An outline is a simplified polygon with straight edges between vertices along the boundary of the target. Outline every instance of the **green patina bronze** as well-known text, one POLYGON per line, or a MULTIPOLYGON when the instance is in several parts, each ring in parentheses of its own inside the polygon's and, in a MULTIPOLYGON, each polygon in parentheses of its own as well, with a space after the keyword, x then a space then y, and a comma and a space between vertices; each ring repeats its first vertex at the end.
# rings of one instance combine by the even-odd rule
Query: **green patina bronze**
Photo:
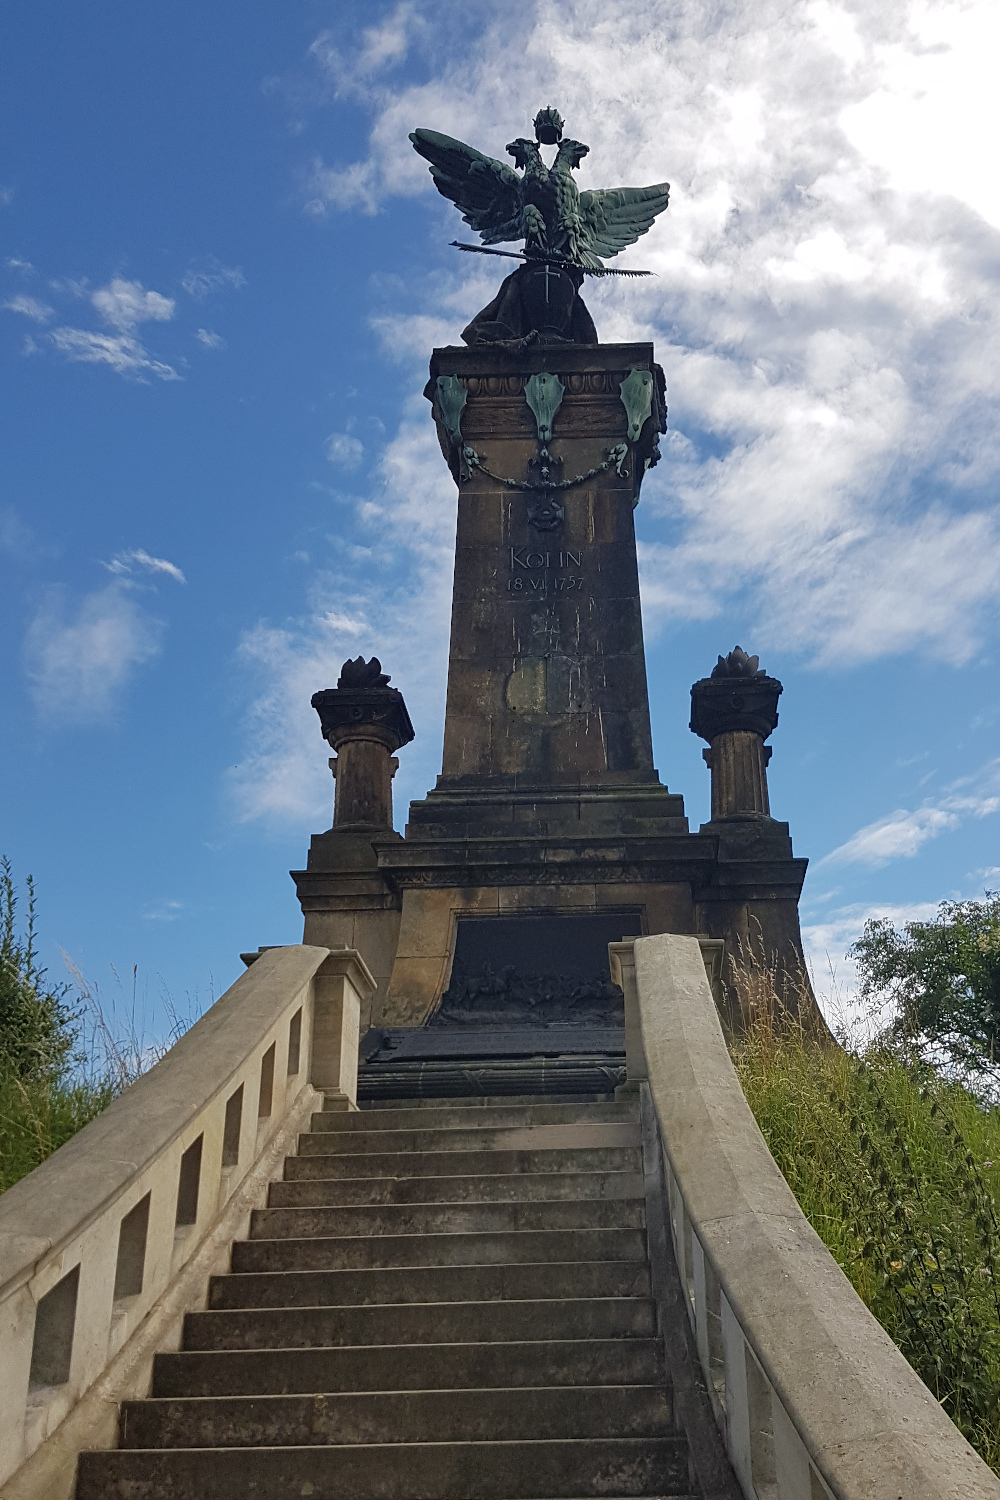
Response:
POLYGON ((482 245, 455 244, 461 249, 514 258, 523 264, 504 281, 497 298, 479 313, 462 335, 466 342, 517 345, 527 342, 597 343, 597 331, 578 293, 584 276, 652 274, 603 264, 640 238, 669 203, 669 183, 580 192, 573 174, 590 149, 586 144, 563 136, 563 120, 551 106, 539 112, 534 121, 535 140, 518 136, 504 148, 514 161, 514 168, 463 142, 423 127, 411 132, 410 141, 427 162, 437 189, 458 207, 467 223, 481 236, 482 245), (492 250, 496 243, 524 241, 523 253, 492 250), (542 146, 557 146, 551 165, 542 158, 542 146))
POLYGON ((533 374, 527 381, 525 387, 525 399, 535 418, 539 443, 545 445, 552 439, 552 424, 562 402, 565 388, 557 375, 546 372, 533 374))
POLYGON ((620 385, 621 400, 625 408, 628 424, 627 438, 629 442, 636 442, 651 412, 653 399, 653 377, 650 371, 633 368, 620 385))
POLYGON ((462 447, 461 419, 467 398, 467 389, 461 380, 453 374, 437 378, 437 400, 449 439, 453 447, 462 447))

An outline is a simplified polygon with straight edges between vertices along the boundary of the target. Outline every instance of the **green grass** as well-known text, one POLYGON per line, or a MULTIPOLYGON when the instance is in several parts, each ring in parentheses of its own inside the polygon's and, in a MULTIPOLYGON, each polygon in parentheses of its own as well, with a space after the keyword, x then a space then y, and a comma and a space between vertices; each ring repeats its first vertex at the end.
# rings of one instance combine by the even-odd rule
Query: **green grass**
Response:
POLYGON ((73 1080, 60 1073, 22 1078, 14 1067, 0 1067, 0 1192, 4 1191, 39 1165, 54 1151, 104 1109, 114 1096, 116 1089, 109 1079, 90 1081, 73 1080))
POLYGON ((867 1305, 974 1447, 1000 1473, 1000 1237, 995 1202, 1000 1189, 1000 1114, 928 1066, 876 1042, 854 1053, 792 1027, 776 1031, 767 1016, 731 1047, 745 1095, 772 1153, 805 1214, 867 1305))

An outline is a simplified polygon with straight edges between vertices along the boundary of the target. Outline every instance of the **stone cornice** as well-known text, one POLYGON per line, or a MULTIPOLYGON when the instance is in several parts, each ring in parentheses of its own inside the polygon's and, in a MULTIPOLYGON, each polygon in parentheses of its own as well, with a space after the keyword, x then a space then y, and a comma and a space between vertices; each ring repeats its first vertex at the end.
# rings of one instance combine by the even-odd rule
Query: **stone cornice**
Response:
POLYGON ((781 682, 764 674, 753 677, 739 676, 701 679, 692 686, 690 730, 711 743, 719 735, 736 731, 749 731, 766 740, 778 724, 777 701, 783 690, 781 682))
POLYGON ((352 739, 374 739, 392 753, 414 739, 414 730, 401 693, 392 687, 379 687, 368 689, 339 687, 316 692, 310 701, 320 718, 323 737, 335 751, 346 741, 352 739))

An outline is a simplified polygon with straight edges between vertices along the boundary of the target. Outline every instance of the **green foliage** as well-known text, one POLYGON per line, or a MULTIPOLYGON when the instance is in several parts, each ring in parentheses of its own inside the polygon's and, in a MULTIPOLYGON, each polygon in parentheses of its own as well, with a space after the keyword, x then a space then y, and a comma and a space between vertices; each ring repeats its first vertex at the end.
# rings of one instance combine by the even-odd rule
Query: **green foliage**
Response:
POLYGON ((70 986, 49 987, 37 962, 35 900, 32 879, 27 879, 26 923, 20 936, 17 930, 17 896, 8 859, 0 857, 0 1193, 38 1166, 162 1056, 196 1018, 196 1005, 188 1016, 178 1016, 168 998, 169 1036, 151 1043, 144 1038, 137 1011, 136 970, 124 1017, 118 1014, 113 1000, 106 1010, 99 993, 74 969, 80 1010, 72 1011, 67 1002, 70 986))
POLYGON ((32 878, 27 878, 27 921, 23 935, 17 935, 17 896, 8 858, 0 858, 0 1069, 26 1081, 63 1069, 74 1045, 73 1016, 65 1002, 68 986, 50 987, 45 984, 45 970, 38 967, 35 943, 35 899, 32 878))
POLYGON ((105 1078, 74 1080, 61 1073, 49 1072, 26 1078, 9 1065, 0 1065, 0 1192, 5 1191, 42 1162, 110 1103, 116 1092, 112 1082, 105 1078))
POLYGON ((894 1013, 891 1025, 895 1036, 964 1073, 976 1089, 1000 1097, 1000 1075, 996 1066, 1000 1059, 1000 895, 988 892, 985 901, 943 902, 935 921, 910 923, 898 930, 886 919, 870 920, 851 951, 858 964, 862 999, 874 1004, 892 1003, 894 1013))
POLYGON ((26 921, 22 932, 18 933, 16 891, 9 861, 3 857, 0 861, 0 1192, 12 1185, 41 1162, 109 1103, 114 1090, 106 1080, 72 1077, 73 1050, 78 1038, 75 1016, 65 1001, 70 986, 49 986, 37 961, 35 894, 30 875, 27 879, 26 921))
POLYGON ((857 1055, 811 1038, 792 1026, 779 1033, 770 1025, 752 1026, 734 1047, 734 1060, 747 1098, 771 1151, 808 1218, 868 1306, 964 1434, 1000 1473, 1000 1238, 995 1203, 1000 1187, 1000 1113, 987 1107, 968 1090, 884 1039, 857 1055))

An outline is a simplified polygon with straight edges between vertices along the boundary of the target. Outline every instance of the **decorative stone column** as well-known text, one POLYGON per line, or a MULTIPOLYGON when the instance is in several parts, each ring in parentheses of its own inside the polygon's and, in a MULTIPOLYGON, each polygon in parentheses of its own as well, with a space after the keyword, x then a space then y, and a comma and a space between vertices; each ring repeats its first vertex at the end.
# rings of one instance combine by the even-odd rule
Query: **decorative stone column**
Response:
POLYGON ((367 662, 360 656, 343 664, 336 688, 316 692, 310 701, 320 717, 323 736, 337 753, 329 762, 336 781, 333 827, 336 832, 392 830, 392 780, 398 765, 394 752, 414 738, 414 731, 401 692, 388 686, 390 677, 383 673, 376 657, 367 662))
POLYGON ((725 659, 721 656, 710 677, 693 684, 690 729, 710 743, 703 756, 711 772, 711 819, 713 823, 733 819, 770 817, 766 770, 772 751, 764 742, 778 723, 777 700, 782 691, 782 683, 759 668, 759 657, 749 656, 738 645, 725 659))

